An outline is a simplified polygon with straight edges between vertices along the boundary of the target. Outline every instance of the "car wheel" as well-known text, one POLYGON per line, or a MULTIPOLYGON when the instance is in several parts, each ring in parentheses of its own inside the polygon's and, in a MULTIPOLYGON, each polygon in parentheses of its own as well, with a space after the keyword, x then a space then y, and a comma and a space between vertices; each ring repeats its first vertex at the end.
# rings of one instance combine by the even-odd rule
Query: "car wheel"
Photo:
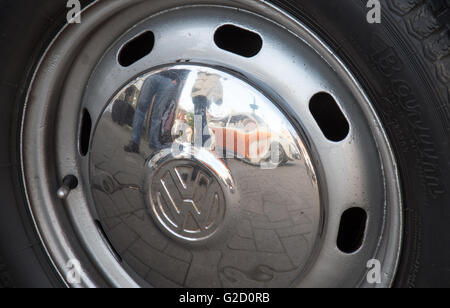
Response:
POLYGON ((41 287, 79 286, 86 287, 390 287, 415 287, 450 286, 450 226, 449 163, 450 143, 450 2, 443 0, 429 1, 388 0, 382 2, 380 23, 371 23, 366 1, 221 0, 81 1, 80 23, 67 23, 68 10, 64 1, 1 1, 0 94, 2 98, 0 164, 0 286, 41 287), (207 149, 205 138, 198 144, 195 137, 218 113, 222 119, 235 113, 256 115, 277 134, 281 132, 300 156, 281 168, 248 165, 233 157, 225 159, 207 149), (171 133, 171 124, 177 118, 195 131, 192 143, 179 143, 171 133), (114 102, 134 88, 142 94, 128 96, 126 120, 112 113, 114 102), (153 100, 145 100, 146 86, 154 87, 153 100))

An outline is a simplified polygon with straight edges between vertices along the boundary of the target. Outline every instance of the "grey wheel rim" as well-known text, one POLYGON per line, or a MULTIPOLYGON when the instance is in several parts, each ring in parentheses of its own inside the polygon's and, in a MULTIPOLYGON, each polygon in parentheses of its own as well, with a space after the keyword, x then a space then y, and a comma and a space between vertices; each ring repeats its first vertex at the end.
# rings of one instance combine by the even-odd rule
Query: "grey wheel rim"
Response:
MULTIPOLYGON (((366 279, 368 260, 380 260, 382 277, 380 287, 392 285, 401 244, 401 197, 395 159, 382 126, 363 90, 342 63, 324 43, 303 25, 286 14, 261 1, 215 1, 131 1, 126 3, 95 3, 84 10, 82 25, 65 27, 49 48, 38 68, 28 94, 22 129, 22 163, 30 208, 42 240, 55 267, 65 281, 68 260, 79 259, 83 266, 81 286, 111 285, 115 286, 260 287, 340 287, 371 286, 366 279), (120 125, 111 120, 111 111, 116 100, 125 94, 126 89, 162 72, 187 69, 192 75, 204 72, 229 80, 255 100, 253 105, 271 109, 271 116, 257 122, 258 129, 280 121, 289 134, 287 143, 293 152, 289 164, 262 169, 263 157, 230 157, 224 162, 215 156, 207 163, 201 153, 206 147, 198 144, 180 157, 164 150, 152 151, 145 149, 141 155, 124 151, 121 136, 113 131, 122 132, 124 140, 132 140, 132 125, 120 125), (152 182, 177 169, 196 170, 216 186, 217 215, 209 232, 192 235, 196 227, 169 228, 170 220, 157 204, 152 182), (339 107, 349 126, 348 133, 339 142, 328 139, 310 110, 311 99, 319 93, 328 93, 339 107), (213 37, 221 26, 232 25, 258 35, 264 43, 256 55, 249 57, 221 48, 213 37), (361 244, 355 251, 344 253, 336 244, 344 211, 352 208, 362 209, 367 215, 361 244), (128 66, 121 65, 118 56, 125 45, 146 31, 154 33, 155 44, 150 53, 128 66), (85 110, 92 122, 88 154, 80 153, 79 140, 85 110), (67 175, 73 175, 81 182, 61 202, 55 193, 67 175), (272 186, 269 181, 252 180, 242 185, 246 175, 263 178, 261 171, 281 186, 272 186), (113 203, 122 205, 122 216, 110 215, 104 210, 113 203), (244 233, 243 220, 249 222, 251 232, 244 233), (129 177, 132 164, 136 170, 134 179, 129 177), (292 193, 280 194, 287 186, 292 193), (119 201, 126 193, 131 200, 119 201), (115 154, 117 165, 109 164, 115 154), (295 190, 297 181, 305 184, 295 190), (132 191, 139 191, 139 197, 133 196, 132 191), (256 215, 258 207, 262 208, 261 215, 256 215), (259 187, 246 188, 256 182, 259 187)), ((214 118, 208 109, 210 129, 214 118)), ((223 99, 223 107, 231 104, 232 100, 223 99)), ((224 95, 230 96, 233 91, 224 89, 224 95)), ((215 111, 222 116, 231 114, 215 111)))

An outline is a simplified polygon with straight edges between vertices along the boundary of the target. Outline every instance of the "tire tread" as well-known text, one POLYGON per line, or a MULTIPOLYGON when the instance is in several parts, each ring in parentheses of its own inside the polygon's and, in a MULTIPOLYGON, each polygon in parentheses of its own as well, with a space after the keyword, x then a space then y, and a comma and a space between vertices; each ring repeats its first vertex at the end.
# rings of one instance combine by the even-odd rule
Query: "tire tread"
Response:
POLYGON ((425 57, 431 64, 434 68, 438 79, 447 90, 449 103, 450 103, 450 0, 431 0, 427 1, 417 0, 389 0, 389 5, 396 14, 402 17, 409 34, 421 45, 425 57))

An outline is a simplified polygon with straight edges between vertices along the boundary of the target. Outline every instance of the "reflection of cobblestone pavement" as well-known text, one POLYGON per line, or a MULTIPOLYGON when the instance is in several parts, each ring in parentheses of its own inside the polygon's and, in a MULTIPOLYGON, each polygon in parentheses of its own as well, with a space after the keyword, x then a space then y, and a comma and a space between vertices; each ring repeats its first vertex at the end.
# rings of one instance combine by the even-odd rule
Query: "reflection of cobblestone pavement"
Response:
POLYGON ((301 274, 310 253, 318 228, 308 217, 317 215, 318 208, 307 208, 314 204, 315 192, 311 191, 311 195, 300 195, 297 188, 301 185, 310 185, 305 172, 299 172, 299 168, 303 168, 303 161, 292 162, 275 170, 263 170, 236 160, 228 160, 227 164, 233 172, 233 176, 238 190, 241 212, 236 227, 227 233, 224 241, 209 243, 205 246, 190 246, 173 241, 164 235, 155 224, 145 204, 145 196, 142 185, 144 160, 139 154, 125 154, 122 149, 127 142, 123 128, 116 133, 117 138, 104 153, 108 153, 108 157, 92 157, 92 164, 96 168, 92 191, 97 205, 98 213, 110 240, 125 262, 138 274, 156 287, 273 287, 288 286, 301 274), (128 161, 130 166, 116 165, 116 161, 128 161), (127 170, 126 174, 118 170, 127 170), (101 170, 109 170, 108 174, 101 170))

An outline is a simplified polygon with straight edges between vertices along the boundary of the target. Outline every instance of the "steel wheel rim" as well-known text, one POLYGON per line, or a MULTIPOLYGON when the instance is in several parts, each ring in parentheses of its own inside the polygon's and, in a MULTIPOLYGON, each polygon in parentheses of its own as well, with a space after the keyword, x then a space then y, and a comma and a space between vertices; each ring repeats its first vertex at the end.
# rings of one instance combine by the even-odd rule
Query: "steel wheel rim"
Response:
MULTIPOLYGON (((77 144, 80 119, 79 114, 91 99, 89 89, 99 86, 106 87, 107 98, 91 109, 94 126, 106 105, 121 88, 135 78, 152 69, 187 60, 203 65, 220 67, 245 77, 249 84, 254 84, 291 115, 307 114, 305 107, 292 102, 306 102, 316 93, 326 91, 334 95, 352 125, 350 136, 359 139, 353 133, 356 126, 352 121, 369 130, 374 143, 366 148, 376 149, 379 162, 383 175, 384 192, 371 192, 375 195, 383 194, 383 207, 378 209, 381 217, 376 223, 371 222, 378 234, 389 234, 371 239, 372 245, 369 254, 358 258, 354 257, 361 251, 351 254, 343 254, 335 249, 336 236, 340 218, 347 205, 336 212, 331 201, 342 197, 332 184, 338 182, 328 174, 339 173, 339 169, 328 168, 333 164, 324 158, 324 151, 335 145, 317 134, 313 137, 311 131, 317 131, 317 123, 294 117, 294 122, 300 122, 305 133, 304 140, 313 156, 321 187, 321 220, 324 224, 315 258, 299 283, 300 286, 330 286, 330 280, 338 286, 366 286, 365 277, 366 268, 356 276, 339 278, 340 271, 335 268, 358 260, 360 266, 373 258, 380 260, 385 274, 381 286, 390 286, 393 280, 400 248, 401 234, 401 202, 399 184, 395 161, 386 136, 378 119, 366 96, 350 73, 322 41, 306 28, 284 13, 280 16, 276 8, 258 1, 246 4, 235 2, 227 5, 244 9, 239 11, 222 6, 221 1, 207 1, 217 6, 202 6, 197 1, 163 1, 149 5, 139 1, 126 4, 106 4, 96 3, 85 10, 85 22, 78 28, 66 27, 55 40, 42 60, 29 92, 23 123, 22 150, 25 183, 31 210, 42 239, 55 266, 64 278, 64 265, 71 259, 87 260, 89 271, 82 279, 85 286, 96 286, 99 282, 119 286, 137 286, 139 279, 131 274, 117 261, 94 222, 88 206, 93 203, 84 180, 65 202, 65 213, 57 213, 64 207, 54 197, 58 182, 67 174, 74 174, 80 179, 84 179, 88 166, 79 155, 77 144), (235 24, 255 32, 262 36, 265 44, 261 52, 268 46, 273 55, 276 51, 271 43, 280 41, 274 38, 276 32, 291 39, 285 45, 287 49, 302 45, 302 53, 307 50, 300 38, 307 41, 337 72, 335 78, 345 85, 344 95, 331 87, 323 86, 318 88, 309 83, 310 95, 306 94, 301 98, 292 96, 292 87, 283 84, 280 79, 269 75, 267 69, 258 68, 259 61, 249 64, 254 58, 246 59, 219 49, 214 44, 211 33, 218 26, 228 23, 235 24), (208 30, 199 33, 209 34, 211 44, 203 52, 195 51, 170 54, 163 44, 149 57, 121 72, 117 71, 115 84, 102 84, 97 78, 118 69, 118 64, 109 66, 101 64, 108 61, 108 53, 117 54, 118 49, 164 14, 176 16, 184 10, 190 10, 193 16, 198 11, 206 10, 229 13, 226 23, 211 12, 208 30), (50 144, 49 132, 41 131, 36 135, 36 125, 48 124, 48 117, 54 107, 54 97, 42 96, 42 84, 53 79, 52 90, 57 85, 55 76, 67 75, 57 112, 61 114, 76 114, 77 116, 56 124, 56 145, 66 150, 57 152, 52 163, 42 155, 44 146, 50 144), (74 56, 77 64, 87 63, 85 67, 58 71, 60 66, 53 71, 45 71, 59 55, 71 45, 66 39, 70 34, 82 42, 93 28, 98 31, 94 37, 98 39, 101 33, 110 35, 99 44, 108 49, 104 55, 102 48, 95 54, 99 61, 83 58, 93 49, 94 39, 89 40, 80 57, 74 56), (112 19, 108 27, 101 22, 110 14, 117 14, 126 9, 132 10, 135 20, 117 24, 111 30, 112 19), (327 246, 335 253, 348 261, 327 262, 325 250, 327 246), (344 98, 357 102, 359 117, 353 117, 348 105, 342 106, 344 98), (72 86, 78 82, 88 85, 86 92, 81 92, 72 86), (69 233, 65 226, 69 219, 74 227, 69 233), (75 245, 67 234, 72 234, 77 240, 75 245), (42 200, 51 205, 42 209, 42 200), (77 244, 84 248, 80 256, 79 248, 75 249, 77 244), (55 220, 59 222, 56 227, 48 222, 55 220), (128 31, 129 27, 139 22, 138 26, 128 31), (35 174, 41 175, 39 181, 34 178, 35 174), (153 16, 142 22, 144 16, 153 16), (65 234, 67 238, 62 238, 57 234, 65 234), (30 154, 37 150, 41 155, 30 154), (283 31, 275 22, 283 25, 283 31), (55 162, 58 167, 48 166, 55 162), (64 221, 59 217, 67 215, 64 221), (165 57, 158 57, 158 52, 165 57), (328 274, 323 274, 325 267, 328 274), (330 274, 334 267, 335 274, 330 274)), ((159 29, 173 33, 179 23, 162 23, 159 29)), ((287 55, 275 57, 279 67, 285 67, 287 55)), ((376 216, 374 208, 367 208, 370 218, 376 216)), ((314 65, 313 69, 318 74, 320 70, 314 65)), ((271 66, 273 75, 276 70, 276 66, 271 66)), ((328 86, 336 81, 328 79, 328 86)), ((170 35, 160 37, 170 40, 170 35)), ((293 54, 302 59, 303 55, 293 54)), ((305 82, 304 77, 296 78, 305 82)))

